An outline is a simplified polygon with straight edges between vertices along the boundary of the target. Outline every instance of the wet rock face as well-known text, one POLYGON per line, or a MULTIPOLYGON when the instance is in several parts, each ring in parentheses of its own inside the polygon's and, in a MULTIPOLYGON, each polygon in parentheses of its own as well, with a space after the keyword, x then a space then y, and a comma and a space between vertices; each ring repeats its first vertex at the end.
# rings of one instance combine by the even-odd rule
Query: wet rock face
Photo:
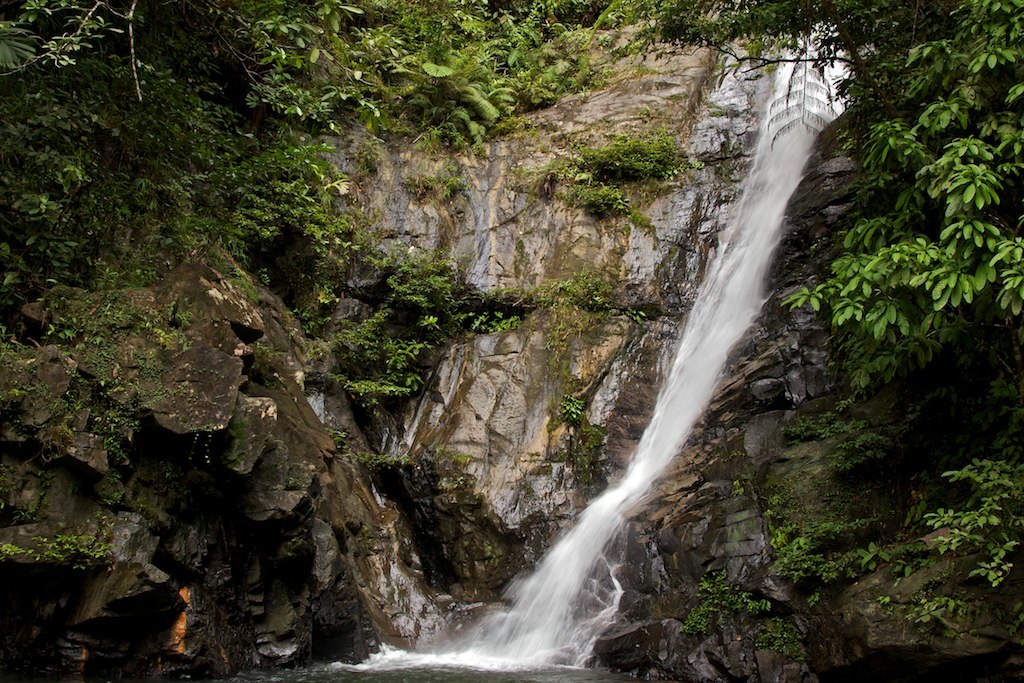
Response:
MULTIPOLYGON (((646 567, 657 567, 654 581, 624 569, 621 577, 629 598, 620 616, 621 623, 599 640, 595 650, 602 662, 613 668, 646 676, 684 680, 738 680, 799 681, 816 679, 800 645, 813 636, 809 619, 800 612, 803 602, 791 585, 774 573, 768 525, 754 484, 764 479, 784 454, 782 428, 793 419, 793 410, 828 395, 833 385, 827 365, 827 332, 808 311, 787 311, 779 302, 822 267, 821 247, 815 260, 809 245, 823 245, 846 201, 844 192, 854 169, 847 159, 815 157, 787 212, 787 231, 769 283, 772 291, 760 317, 729 361, 733 372, 721 380, 708 413, 649 499, 653 502, 631 527, 635 545, 644 549, 646 567), (714 607, 720 599, 698 587, 715 575, 753 600, 766 600, 771 606, 771 618, 714 607), (716 615, 706 627, 697 628, 688 618, 702 605, 716 615), (776 629, 794 633, 795 648, 782 654, 776 629)), ((788 476, 807 476, 799 469, 788 476)))
POLYGON ((386 146, 359 133, 334 140, 337 150, 331 161, 354 178, 361 210, 374 217, 386 243, 414 249, 449 251, 454 260, 465 265, 468 284, 483 291, 536 285, 575 274, 586 268, 613 275, 624 294, 626 306, 654 304, 666 312, 686 308, 709 245, 691 235, 695 230, 706 236, 720 228, 714 217, 734 190, 731 176, 742 169, 748 144, 757 131, 751 116, 751 90, 765 85, 764 80, 734 81, 714 103, 714 116, 700 117, 704 94, 715 85, 717 55, 700 50, 641 59, 628 58, 607 65, 614 74, 608 87, 594 93, 571 96, 528 117, 528 134, 488 143, 482 152, 435 157, 404 147, 386 146), (662 127, 681 141, 685 159, 695 163, 662 191, 632 201, 650 221, 650 225, 636 225, 625 219, 598 219, 565 200, 558 180, 552 176, 551 164, 573 158, 574 148, 598 147, 617 134, 630 134, 662 127), (450 181, 456 189, 443 199, 419 190, 424 179, 450 181))
MULTIPOLYGON (((731 373, 721 380, 709 410, 688 443, 650 497, 650 504, 634 518, 618 551, 622 563, 618 577, 625 591, 618 620, 594 645, 598 661, 612 668, 651 678, 681 680, 838 681, 890 680, 977 680, 991 672, 1015 680, 1019 647, 991 611, 964 617, 957 635, 915 621, 913 612, 928 589, 948 581, 958 570, 947 564, 925 567, 898 577, 887 567, 867 573, 847 588, 840 585, 810 597, 777 573, 770 528, 784 507, 836 525, 859 516, 885 525, 899 514, 891 485, 858 484, 854 495, 843 494, 850 481, 839 479, 829 459, 846 436, 793 444, 782 431, 801 417, 819 415, 835 406, 834 379, 828 368, 828 336, 819 319, 807 310, 788 310, 780 301, 828 265, 830 236, 849 205, 854 164, 834 152, 834 139, 825 137, 788 209, 787 230, 770 280, 772 291, 759 319, 730 359, 731 373), (836 500, 845 508, 837 515, 836 500)), ((858 406, 858 418, 877 428, 898 420, 901 409, 890 390, 858 406)), ((1006 584, 995 602, 1007 610, 1021 593, 1022 585, 1006 584)), ((968 600, 981 586, 960 583, 957 594, 968 600)), ((852 540, 852 547, 866 547, 867 541, 852 540)))
MULTIPOLYGON (((533 312, 516 329, 458 339, 439 352, 424 389, 397 420, 377 424, 369 447, 412 462, 412 466, 381 475, 377 488, 401 506, 412 526, 412 538, 429 584, 459 600, 491 599, 527 565, 534 564, 556 535, 628 460, 645 427, 677 336, 677 321, 690 306, 717 235, 724 226, 757 133, 753 103, 768 81, 759 77, 717 77, 712 55, 700 53, 616 65, 619 75, 606 91, 567 99, 530 117, 534 136, 491 143, 484 154, 440 160, 406 149, 378 148, 376 170, 370 175, 355 160, 360 140, 341 141, 334 162, 357 178, 363 208, 378 217, 384 234, 407 249, 442 249, 465 264, 470 284, 482 290, 534 286, 594 269, 616 284, 616 308, 656 311, 652 316, 597 315, 567 337, 559 331, 571 322, 545 311, 533 312), (660 126, 677 136, 688 169, 663 187, 631 198, 650 225, 624 218, 598 219, 567 203, 546 165, 573 156, 573 145, 601 145, 615 135, 660 126), (461 190, 443 201, 418 193, 416 179, 425 176, 459 177, 461 190)), ((337 317, 359 315, 359 306, 348 306, 337 317)))
POLYGON ((360 601, 355 538, 382 513, 353 464, 336 459, 336 446, 304 398, 302 384, 303 349, 288 340, 301 338, 279 301, 263 292, 258 300, 212 269, 188 266, 175 271, 153 292, 97 295, 71 291, 42 314, 75 333, 67 347, 44 346, 37 351, 7 352, 0 375, 3 427, 0 433, 0 578, 4 609, 0 619, 0 667, 88 673, 224 675, 245 668, 303 662, 316 650, 338 658, 364 656, 375 641, 371 616, 360 601), (106 317, 82 318, 81 312, 106 311, 106 317))
MULTIPOLYGON (((544 347, 545 332, 525 326, 519 330, 476 337, 471 343, 453 348, 441 364, 431 388, 416 405, 402 449, 412 453, 425 448, 441 476, 441 488, 461 499, 479 497, 496 519, 498 529, 523 534, 547 534, 558 528, 558 522, 572 519, 577 507, 578 464, 568 461, 566 426, 552 423, 552 403, 560 400, 558 381, 551 377, 551 353, 544 347)), ((615 321, 593 335, 604 340, 604 356, 612 355, 623 342, 628 326, 624 321, 615 321)), ((514 561, 491 587, 499 587, 521 568, 514 561)), ((581 375, 595 375, 595 367, 582 368, 581 375)), ((457 509, 448 500, 443 506, 451 511, 457 509)))

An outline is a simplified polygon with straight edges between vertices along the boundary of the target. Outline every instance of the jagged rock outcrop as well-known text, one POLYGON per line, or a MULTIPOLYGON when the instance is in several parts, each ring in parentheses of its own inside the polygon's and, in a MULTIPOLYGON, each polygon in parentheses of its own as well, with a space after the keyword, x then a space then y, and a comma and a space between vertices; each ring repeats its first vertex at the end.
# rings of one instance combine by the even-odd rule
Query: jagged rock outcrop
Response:
POLYGON ((615 283, 618 310, 653 310, 658 317, 598 316, 565 337, 557 313, 534 311, 519 328, 457 340, 439 354, 422 393, 411 402, 400 421, 373 428, 372 446, 414 463, 381 483, 382 491, 401 503, 410 518, 429 582, 466 600, 491 599, 529 562, 536 561, 556 532, 570 522, 593 493, 628 460, 651 411, 664 365, 675 344, 678 318, 689 308, 757 136, 755 98, 769 83, 764 77, 717 73, 711 54, 700 52, 619 63, 617 80, 607 89, 588 96, 574 96, 530 117, 531 136, 490 143, 482 153, 443 160, 412 150, 377 147, 373 172, 359 166, 367 141, 346 140, 334 162, 357 178, 356 197, 387 237, 409 249, 447 250, 465 266, 469 283, 485 292, 542 285, 586 270, 598 272, 615 283), (572 145, 597 145, 621 133, 662 126, 679 139, 688 170, 659 189, 633 198, 650 224, 624 218, 597 218, 567 201, 550 170, 552 161, 573 156, 572 145), (457 178, 459 190, 443 201, 422 190, 417 178, 457 178), (575 424, 564 419, 565 401, 578 402, 584 411, 575 424))
POLYGON ((360 659, 383 637, 416 637, 423 624, 395 634, 390 610, 403 610, 425 623, 428 617, 397 604, 390 594, 396 586, 366 584, 364 575, 415 573, 396 509, 375 495, 359 467, 344 458, 304 397, 302 333, 279 301, 241 276, 232 280, 207 267, 186 265, 169 274, 154 291, 92 294, 67 290, 36 307, 46 324, 65 331, 66 352, 49 345, 34 351, 5 350, 0 382, 3 431, 0 438, 0 564, 4 609, 0 621, 0 661, 5 667, 92 673, 221 675, 245 668, 307 661, 313 652, 360 659))
POLYGON ((777 604, 772 619, 788 619, 786 628, 806 629, 807 622, 789 617, 803 601, 790 583, 775 574, 769 528, 755 486, 783 456, 782 427, 793 418, 795 408, 828 396, 834 382, 827 364, 827 332, 815 316, 803 310, 788 311, 780 301, 821 268, 820 260, 810 257, 810 244, 826 244, 836 209, 848 201, 843 191, 853 177, 853 164, 841 157, 818 156, 811 160, 806 177, 789 207, 786 232, 770 281, 771 293, 758 320, 729 358, 730 373, 720 381, 711 405, 685 447, 649 497, 651 504, 632 521, 622 552, 643 559, 641 572, 623 571, 625 589, 620 624, 599 640, 594 650, 601 661, 615 668, 648 676, 694 680, 736 680, 799 681, 814 678, 797 645, 783 657, 778 643, 763 637, 769 627, 744 612, 732 614, 725 607, 714 623, 687 622, 688 616, 710 598, 699 589, 701 579, 719 576, 725 584, 777 604))
MULTIPOLYGON (((854 163, 836 152, 834 137, 824 136, 788 209, 786 233, 770 281, 772 291, 758 320, 731 356, 731 373, 722 379, 705 417, 649 499, 651 504, 636 513, 618 551, 623 561, 619 577, 625 588, 618 621, 595 645, 595 655, 602 664, 645 677, 697 681, 812 681, 980 679, 989 674, 1016 681, 1020 649, 1003 617, 1020 597, 1020 587, 1009 582, 1001 596, 982 599, 996 609, 963 614, 939 627, 920 617, 921 604, 940 586, 968 573, 951 565, 923 564, 897 576, 888 565, 870 572, 866 563, 858 581, 808 589, 779 574, 780 552, 796 533, 786 516, 797 516, 836 540, 836 551, 865 546, 880 530, 902 518, 897 483, 878 477, 844 478, 832 463, 857 431, 796 443, 785 428, 813 423, 835 407, 841 386, 830 365, 828 329, 808 308, 791 310, 781 302, 800 285, 811 281, 827 264, 831 234, 850 205, 854 163)), ((903 420, 896 387, 856 406, 851 430, 883 430, 903 420)), ((986 587, 959 583, 954 590, 966 604, 986 587)), ((831 557, 806 554, 807 572, 822 571, 831 557)), ((789 563, 787 577, 800 572, 789 563)))
MULTIPOLYGON (((617 299, 597 315, 568 321, 555 309, 526 310, 517 328, 459 336, 433 356, 424 389, 397 413, 356 417, 328 354, 317 355, 281 302, 247 277, 192 263, 179 267, 151 290, 96 293, 65 289, 24 309, 22 338, 62 340, 38 349, 0 349, 0 667, 104 675, 224 675, 244 668, 299 664, 314 656, 359 659, 381 643, 426 643, 500 594, 627 462, 647 423, 670 355, 747 166, 757 130, 755 102, 767 78, 719 71, 713 54, 702 52, 617 62, 609 87, 528 115, 525 133, 487 144, 480 152, 444 157, 372 139, 363 131, 335 139, 334 163, 353 176, 352 197, 391 248, 450 252, 479 292, 532 288, 589 270, 614 282, 617 299), (661 126, 680 142, 686 169, 669 182, 627 189, 643 217, 597 218, 567 199, 551 164, 620 133, 661 126), (390 461, 372 473, 359 457, 390 461)), ((1001 619, 979 614, 956 639, 908 620, 922 587, 939 582, 938 569, 920 568, 896 586, 889 569, 866 573, 856 585, 811 596, 780 575, 772 525, 779 497, 794 496, 818 517, 843 504, 850 515, 887 519, 898 509, 880 488, 829 501, 838 484, 827 462, 839 439, 792 444, 785 426, 831 409, 836 401, 825 328, 809 310, 783 308, 781 301, 822 267, 836 223, 847 209, 854 167, 827 142, 793 201, 762 316, 734 354, 706 417, 616 544, 623 593, 618 620, 594 645, 597 663, 644 677, 677 680, 841 681, 914 676, 943 666, 943 672, 1011 671, 1019 652, 1001 619), (744 610, 717 608, 708 595, 751 601, 744 610)), ((886 427, 899 409, 890 395, 860 407, 865 424, 886 427)), ((367 302, 343 298, 327 328, 371 314, 367 302)), ((1011 578, 1000 605, 1009 613, 1024 587, 1011 578)), ((348 284, 354 290, 373 282, 374 272, 357 268, 348 284)))

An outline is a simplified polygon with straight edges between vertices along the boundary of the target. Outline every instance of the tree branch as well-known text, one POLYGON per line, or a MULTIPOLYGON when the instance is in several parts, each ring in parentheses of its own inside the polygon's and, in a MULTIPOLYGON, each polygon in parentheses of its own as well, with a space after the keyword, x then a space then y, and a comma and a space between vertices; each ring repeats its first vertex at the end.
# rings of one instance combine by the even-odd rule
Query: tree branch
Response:
POLYGON ((100 7, 106 7, 105 0, 97 0, 90 9, 89 9, 79 22, 75 31, 69 34, 66 33, 49 41, 58 40, 62 40, 61 44, 50 50, 38 55, 18 66, 5 72, 0 72, 0 76, 8 76, 19 72, 27 68, 40 61, 61 53, 64 47, 68 45, 82 33, 91 18, 100 7))
POLYGON ((134 30, 134 15, 138 0, 133 0, 126 17, 128 24, 128 30, 130 53, 130 64, 137 98, 141 102, 143 98, 137 68, 137 62, 135 49, 134 30))
POLYGON ((821 3, 844 44, 848 53, 857 77, 863 78, 868 87, 880 101, 890 118, 897 119, 901 118, 900 113, 892 103, 889 97, 884 93, 865 63, 859 52, 859 46, 850 33, 845 23, 831 0, 821 0, 821 3))
POLYGON ((1016 384, 1018 392, 1018 400, 1019 404, 1024 405, 1024 352, 1022 352, 1018 327, 1014 326, 1012 318, 1007 318, 1007 326, 1011 337, 1010 341, 1013 352, 1016 369, 1016 384))
MULTIPOLYGON (((740 53, 728 46, 712 45, 710 47, 740 63, 747 63, 751 66, 745 71, 753 71, 767 66, 781 64, 797 64, 804 63, 817 64, 822 60, 808 56, 788 57, 772 57, 754 56, 740 53)), ((851 64, 850 60, 836 56, 831 61, 843 64, 851 64)))
MULTIPOLYGON (((230 39, 224 35, 215 22, 212 27, 219 39, 222 46, 234 56, 250 81, 255 84, 260 80, 257 69, 258 63, 253 57, 238 50, 230 39)), ((219 6, 216 11, 233 19, 243 31, 252 31, 251 23, 237 12, 225 6, 219 6)), ((190 0, 182 0, 182 4, 189 7, 197 13, 205 9, 204 5, 197 5, 190 0)))

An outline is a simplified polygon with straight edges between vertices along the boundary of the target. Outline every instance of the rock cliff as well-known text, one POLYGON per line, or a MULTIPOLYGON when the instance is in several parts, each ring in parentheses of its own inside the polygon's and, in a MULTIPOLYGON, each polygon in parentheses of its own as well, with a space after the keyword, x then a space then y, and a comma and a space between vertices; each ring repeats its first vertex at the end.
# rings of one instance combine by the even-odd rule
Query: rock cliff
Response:
MULTIPOLYGON (((528 312, 518 329, 460 337, 438 354, 424 391, 399 415, 357 420, 320 343, 307 339, 280 301, 232 263, 182 265, 149 290, 97 292, 61 289, 25 309, 18 336, 30 346, 4 346, 0 487, 0 568, 5 594, 0 659, 5 667, 86 673, 221 675, 245 668, 299 663, 316 656, 361 659, 381 641, 403 644, 427 640, 479 600, 493 600, 512 577, 540 553, 630 452, 653 398, 661 361, 674 340, 673 318, 686 310, 743 160, 754 130, 749 89, 732 79, 712 103, 717 113, 695 130, 690 124, 717 74, 712 54, 702 53, 617 62, 606 90, 572 98, 528 118, 525 132, 453 159, 361 137, 338 139, 336 162, 356 179, 356 209, 369 218, 382 242, 413 250, 448 250, 480 292, 563 281, 586 268, 615 283, 615 302, 568 324, 553 309, 528 312), (653 128, 667 131, 684 148, 688 170, 671 182, 628 186, 635 215, 601 219, 567 199, 549 169, 584 146, 653 128), (457 192, 442 200, 422 190, 427 180, 447 173, 458 175, 457 192), (407 464, 371 474, 358 456, 375 452, 407 464), (352 161, 373 146, 375 169, 352 161), (579 416, 567 420, 560 404, 568 396, 579 416)), ((350 298, 339 308, 358 312, 362 304, 350 298)), ((353 290, 374 273, 353 274, 353 290)))
MULTIPOLYGON (((492 144, 479 156, 442 162, 408 149, 386 153, 361 197, 368 210, 381 218, 388 239, 400 240, 406 249, 444 249, 463 262, 470 282, 484 292, 541 286, 583 271, 595 271, 615 283, 616 309, 570 326, 558 311, 536 310, 518 328, 454 341, 438 357, 421 395, 412 401, 396 423, 369 430, 379 435, 377 447, 414 463, 398 474, 400 495, 423 548, 440 548, 439 570, 427 575, 437 586, 467 599, 492 599, 521 570, 523 558, 534 562, 560 528, 570 523, 589 497, 629 458, 651 410, 664 364, 677 339, 677 320, 688 310, 757 135, 756 100, 768 79, 721 73, 704 53, 618 65, 619 80, 602 93, 569 98, 531 119, 530 136, 492 144), (599 218, 567 201, 547 169, 581 145, 593 145, 627 132, 671 125, 689 167, 673 181, 635 190, 634 200, 648 220, 599 218), (411 176, 455 172, 464 180, 464 190, 444 202, 417 199, 411 176), (566 420, 565 401, 575 401, 580 415, 566 420)), ((356 174, 354 163, 339 156, 338 165, 356 174)))
MULTIPOLYGON (((353 408, 325 342, 307 338, 280 300, 232 263, 186 263, 148 291, 60 291, 24 309, 20 338, 53 343, 0 347, 0 666, 101 675, 224 675, 246 668, 300 664, 317 657, 360 660, 381 643, 426 643, 500 594, 626 463, 647 422, 666 365, 751 156, 767 77, 721 69, 707 52, 609 62, 608 86, 524 117, 520 131, 465 154, 438 153, 356 132, 333 139, 332 161, 352 178, 351 205, 387 249, 450 254, 477 293, 526 293, 585 274, 611 283, 612 300, 595 307, 522 306, 516 324, 492 333, 464 332, 430 355, 424 388, 394 411, 353 408), (603 217, 574 199, 563 169, 584 150, 647 131, 665 131, 680 147, 682 164, 671 180, 625 182, 620 190, 629 210, 603 217)), ((1013 640, 998 620, 977 615, 957 638, 907 619, 922 586, 938 580, 933 569, 918 569, 896 588, 889 568, 865 573, 856 586, 807 589, 779 570, 788 530, 832 520, 846 546, 866 545, 868 517, 876 530, 902 510, 880 481, 850 493, 828 464, 842 437, 795 439, 788 429, 832 412, 837 401, 826 330, 811 311, 782 307, 781 301, 822 267, 855 170, 827 138, 794 199, 762 316, 737 349, 705 418, 616 545, 625 592, 618 620, 596 644, 597 663, 648 678, 683 680, 858 680, 884 672, 907 678, 943 665, 974 671, 1012 668, 1013 640)), ((357 267, 332 323, 364 315, 373 302, 358 299, 379 274, 357 267)), ((860 405, 858 424, 884 428, 897 421, 898 400, 889 393, 860 405)), ((1007 610, 1021 587, 1008 584, 1007 610)))
POLYGON ((341 458, 301 391, 305 349, 293 319, 276 299, 240 275, 226 277, 206 266, 182 266, 153 290, 92 293, 63 290, 30 312, 34 323, 68 331, 66 347, 4 352, 1 544, 4 594, 2 661, 8 666, 38 671, 67 670, 90 674, 226 674, 242 668, 306 661, 316 648, 359 656, 377 642, 370 611, 373 588, 361 587, 362 565, 374 550, 398 512, 377 501, 358 469, 341 458))

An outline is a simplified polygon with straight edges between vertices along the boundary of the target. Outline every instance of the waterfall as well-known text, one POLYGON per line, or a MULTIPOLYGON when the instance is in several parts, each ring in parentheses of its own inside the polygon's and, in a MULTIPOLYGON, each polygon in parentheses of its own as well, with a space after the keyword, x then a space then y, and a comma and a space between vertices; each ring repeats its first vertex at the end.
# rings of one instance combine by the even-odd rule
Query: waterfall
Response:
MULTIPOLYGON (((651 420, 624 475, 586 508, 574 526, 558 539, 531 575, 520 580, 510 592, 511 604, 506 610, 490 615, 461 639, 463 644, 454 650, 431 655, 387 654, 393 663, 448 664, 488 667, 558 664, 583 665, 590 655, 594 641, 615 616, 621 594, 614 567, 604 553, 625 522, 625 512, 640 501, 681 448, 704 411, 725 368, 728 354, 756 318, 765 298, 763 282, 780 235, 785 207, 799 182, 816 133, 808 126, 792 127, 781 136, 769 128, 769 116, 764 116, 754 163, 727 228, 723 232, 686 323, 666 384, 662 389, 651 420)), ((787 73, 776 77, 776 93, 786 86, 787 73)))

